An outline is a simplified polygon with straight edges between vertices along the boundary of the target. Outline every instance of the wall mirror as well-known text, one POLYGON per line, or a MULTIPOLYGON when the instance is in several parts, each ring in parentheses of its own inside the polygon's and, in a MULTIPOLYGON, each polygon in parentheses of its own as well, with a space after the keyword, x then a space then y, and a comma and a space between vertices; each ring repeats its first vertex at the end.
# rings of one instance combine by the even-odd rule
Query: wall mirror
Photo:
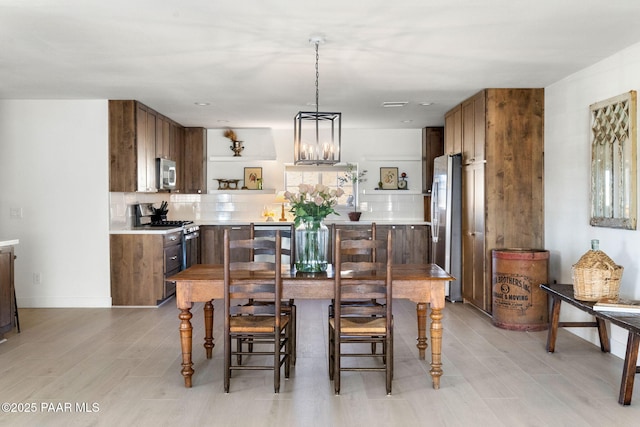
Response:
POLYGON ((592 159, 591 168, 591 216, 590 225, 595 226, 635 230, 637 210, 636 191, 636 92, 632 91, 624 94, 590 105, 592 133, 591 137, 592 159))

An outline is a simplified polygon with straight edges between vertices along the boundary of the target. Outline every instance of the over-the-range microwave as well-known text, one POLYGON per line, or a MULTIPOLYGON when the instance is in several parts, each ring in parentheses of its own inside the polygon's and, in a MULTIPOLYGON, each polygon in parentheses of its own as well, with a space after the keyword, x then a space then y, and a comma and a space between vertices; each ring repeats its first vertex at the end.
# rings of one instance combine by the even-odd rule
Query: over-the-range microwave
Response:
POLYGON ((176 188, 177 176, 176 166, 176 162, 174 161, 162 158, 156 158, 157 180, 157 186, 158 190, 172 190, 176 188))

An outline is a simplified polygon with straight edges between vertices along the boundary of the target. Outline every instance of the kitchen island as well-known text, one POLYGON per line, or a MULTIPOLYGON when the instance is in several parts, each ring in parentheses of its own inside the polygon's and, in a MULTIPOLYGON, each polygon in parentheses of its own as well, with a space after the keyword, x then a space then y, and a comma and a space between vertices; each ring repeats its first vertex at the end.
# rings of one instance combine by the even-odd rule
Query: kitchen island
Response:
MULTIPOLYGON (((330 228, 330 236, 334 236, 337 229, 371 229, 371 223, 375 223, 378 235, 385 235, 388 230, 392 230, 393 248, 393 264, 426 264, 432 262, 431 255, 431 240, 430 223, 421 221, 402 220, 386 221, 360 221, 356 222, 345 220, 328 220, 324 222, 330 228)), ((250 235, 250 221, 221 221, 215 222, 199 221, 201 237, 201 264, 222 264, 222 237, 225 229, 229 230, 232 240, 239 239, 248 239, 250 235)), ((257 227, 289 227, 292 222, 266 221, 257 221, 253 223, 257 227)), ((333 260, 330 238, 329 249, 331 263, 333 260)), ((385 262, 384 254, 379 261, 385 262)))

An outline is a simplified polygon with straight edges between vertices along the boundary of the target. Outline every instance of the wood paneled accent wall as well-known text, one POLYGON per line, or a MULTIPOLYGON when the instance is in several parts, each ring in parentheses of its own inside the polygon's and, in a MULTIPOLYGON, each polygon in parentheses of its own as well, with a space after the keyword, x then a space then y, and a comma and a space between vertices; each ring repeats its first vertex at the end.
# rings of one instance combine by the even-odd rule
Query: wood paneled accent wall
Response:
POLYGON ((463 298, 491 314, 492 270, 492 249, 517 248, 543 249, 544 245, 544 166, 543 162, 544 138, 544 89, 486 89, 468 99, 447 113, 445 124, 445 139, 446 151, 450 154, 462 152, 463 174, 462 226, 463 252, 463 298), (461 135, 461 148, 451 142, 447 145, 446 135, 461 135))

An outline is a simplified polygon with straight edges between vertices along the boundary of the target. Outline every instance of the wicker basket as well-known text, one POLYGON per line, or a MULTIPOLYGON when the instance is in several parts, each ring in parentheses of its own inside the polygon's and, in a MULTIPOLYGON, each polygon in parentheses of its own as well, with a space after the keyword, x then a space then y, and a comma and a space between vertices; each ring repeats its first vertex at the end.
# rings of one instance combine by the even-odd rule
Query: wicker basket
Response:
POLYGON ((579 300, 586 301, 596 301, 602 298, 612 298, 617 299, 619 295, 620 282, 624 268, 618 265, 601 250, 590 250, 583 255, 577 263, 572 266, 572 275, 574 290, 574 297, 579 300))

